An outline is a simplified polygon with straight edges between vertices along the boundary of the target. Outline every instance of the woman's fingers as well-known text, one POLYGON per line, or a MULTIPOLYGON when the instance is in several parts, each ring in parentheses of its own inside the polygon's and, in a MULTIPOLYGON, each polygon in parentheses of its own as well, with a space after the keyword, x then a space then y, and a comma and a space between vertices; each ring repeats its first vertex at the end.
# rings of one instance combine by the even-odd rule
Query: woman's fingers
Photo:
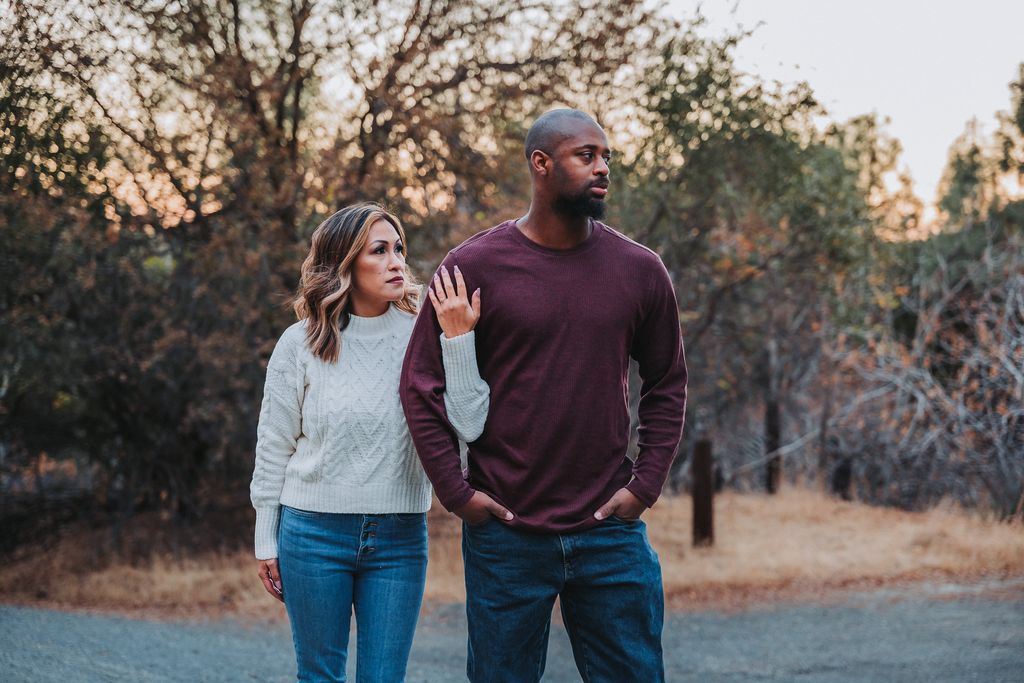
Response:
POLYGON ((259 576, 267 592, 275 598, 283 602, 283 587, 281 583, 277 560, 259 561, 259 576))
POLYGON ((268 561, 269 574, 273 582, 275 587, 279 593, 283 593, 283 589, 278 564, 276 560, 268 561))
POLYGON ((444 287, 443 283, 440 278, 439 274, 435 274, 433 280, 433 288, 434 288, 436 297, 441 301, 445 301, 447 298, 447 294, 444 287))
POLYGON ((468 291, 462 274, 457 265, 454 266, 455 288, 455 296, 462 298, 464 298, 468 291))
POLYGON ((446 266, 442 265, 432 278, 432 286, 427 287, 428 295, 436 311, 440 323, 447 336, 451 337, 460 335, 472 330, 480 316, 480 288, 476 289, 471 297, 463 275, 458 267, 454 265, 451 274, 446 266))
POLYGON ((446 297, 457 295, 457 291, 454 286, 451 279, 446 266, 442 265, 441 268, 441 277, 445 290, 446 297))

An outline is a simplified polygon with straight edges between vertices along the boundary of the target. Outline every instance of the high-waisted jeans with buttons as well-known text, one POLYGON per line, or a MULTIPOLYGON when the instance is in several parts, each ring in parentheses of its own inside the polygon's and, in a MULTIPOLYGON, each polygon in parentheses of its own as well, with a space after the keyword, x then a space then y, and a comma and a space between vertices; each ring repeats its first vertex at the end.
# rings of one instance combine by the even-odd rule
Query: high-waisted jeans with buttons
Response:
POLYGON ((345 681, 351 615, 356 617, 356 679, 358 683, 396 683, 404 680, 425 583, 427 556, 426 515, 421 513, 377 514, 341 514, 309 512, 283 506, 279 529, 279 563, 285 603, 291 624, 300 683, 345 681))

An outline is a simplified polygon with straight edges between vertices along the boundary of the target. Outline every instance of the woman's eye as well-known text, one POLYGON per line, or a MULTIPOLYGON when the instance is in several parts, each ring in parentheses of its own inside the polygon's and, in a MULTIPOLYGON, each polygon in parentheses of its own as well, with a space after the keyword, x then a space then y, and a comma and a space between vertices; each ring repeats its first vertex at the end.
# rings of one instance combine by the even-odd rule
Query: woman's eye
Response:
POLYGON ((404 249, 401 245, 397 245, 395 249, 396 253, 402 254, 403 252, 404 254, 404 249))

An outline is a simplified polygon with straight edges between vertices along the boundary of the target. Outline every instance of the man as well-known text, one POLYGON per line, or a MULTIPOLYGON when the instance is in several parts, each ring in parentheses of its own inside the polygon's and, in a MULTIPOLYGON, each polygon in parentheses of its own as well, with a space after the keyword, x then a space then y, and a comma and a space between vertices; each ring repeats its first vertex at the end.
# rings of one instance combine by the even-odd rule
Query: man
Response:
POLYGON ((543 114, 528 131, 525 148, 532 180, 532 201, 527 215, 473 236, 448 254, 439 272, 441 299, 421 311, 408 348, 401 383, 402 400, 416 448, 441 504, 462 518, 469 635, 468 674, 470 681, 538 682, 544 669, 552 608, 557 595, 581 676, 586 682, 664 681, 661 642, 664 603, 660 567, 639 515, 658 499, 682 432, 687 379, 675 296, 669 276, 657 255, 601 223, 609 186, 609 147, 602 128, 583 111, 560 109, 543 114), (440 344, 475 344, 480 374, 490 384, 490 409, 483 435, 469 446, 467 480, 461 469, 457 440, 445 414, 444 385, 466 381, 464 368, 443 365, 440 344), (484 304, 474 337, 443 338, 434 314, 453 279, 479 291, 484 304), (642 381, 638 433, 639 453, 635 463, 626 458, 630 423, 627 394, 629 357, 637 360, 642 381))

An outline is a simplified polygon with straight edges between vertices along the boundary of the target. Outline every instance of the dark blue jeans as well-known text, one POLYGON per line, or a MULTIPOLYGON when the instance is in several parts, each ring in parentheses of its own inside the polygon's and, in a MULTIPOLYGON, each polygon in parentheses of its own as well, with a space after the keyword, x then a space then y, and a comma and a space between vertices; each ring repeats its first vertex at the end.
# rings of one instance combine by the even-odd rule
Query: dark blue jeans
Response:
POLYGON ((626 521, 613 517, 590 530, 573 534, 541 535, 514 530, 493 518, 476 527, 462 524, 469 636, 467 674, 472 683, 533 683, 540 680, 545 666, 551 613, 556 596, 560 597, 562 616, 570 638, 577 667, 585 683, 658 683, 664 680, 661 639, 664 614, 664 603, 660 564, 649 542, 643 521, 626 521))
POLYGON ((345 681, 351 615, 355 613, 357 630, 356 678, 359 683, 398 683, 404 680, 423 593, 427 560, 426 514, 334 514, 302 511, 283 506, 279 530, 279 564, 286 608, 291 623, 300 683, 345 681))

